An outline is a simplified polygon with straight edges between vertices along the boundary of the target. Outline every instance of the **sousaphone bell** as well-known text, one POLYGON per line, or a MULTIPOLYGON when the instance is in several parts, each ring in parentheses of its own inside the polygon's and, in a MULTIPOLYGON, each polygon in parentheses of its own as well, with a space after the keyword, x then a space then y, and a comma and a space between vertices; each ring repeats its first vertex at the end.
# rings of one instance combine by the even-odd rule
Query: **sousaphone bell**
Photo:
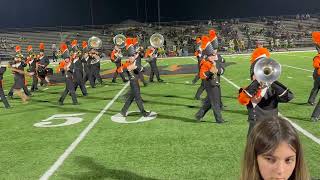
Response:
POLYGON ((88 44, 89 48, 96 49, 101 49, 102 47, 102 40, 99 38, 95 36, 93 36, 88 39, 88 44))
POLYGON ((263 59, 259 59, 256 63, 254 67, 254 73, 256 80, 262 84, 262 85, 270 87, 269 86, 280 77, 281 73, 281 65, 276 61, 272 59, 268 58, 261 58, 263 59))
POLYGON ((161 34, 157 33, 154 33, 150 38, 150 42, 151 46, 155 47, 153 48, 158 48, 163 46, 164 42, 164 38, 161 34))
POLYGON ((119 47, 122 48, 126 47, 125 46, 126 37, 122 34, 120 34, 116 35, 113 39, 113 43, 119 47))

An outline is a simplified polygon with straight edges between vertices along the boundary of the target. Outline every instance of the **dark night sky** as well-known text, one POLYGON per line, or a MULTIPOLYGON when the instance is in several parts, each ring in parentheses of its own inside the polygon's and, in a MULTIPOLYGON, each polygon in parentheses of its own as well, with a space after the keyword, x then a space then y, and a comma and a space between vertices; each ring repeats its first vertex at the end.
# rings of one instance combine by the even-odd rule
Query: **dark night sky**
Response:
MULTIPOLYGON (((1 0, 0 5, 0 27, 29 27, 71 25, 92 25, 91 10, 92 5, 93 24, 107 24, 118 23, 124 20, 129 19, 138 20, 142 22, 146 21, 157 21, 157 10, 158 0, 95 0, 5 0, 1 0)), ((249 0, 221 0, 217 1, 211 0, 160 0, 161 17, 161 21, 190 20, 197 19, 220 18, 245 17, 272 15, 281 15, 303 13, 320 13, 320 0, 267 0, 263 1, 249 0)))

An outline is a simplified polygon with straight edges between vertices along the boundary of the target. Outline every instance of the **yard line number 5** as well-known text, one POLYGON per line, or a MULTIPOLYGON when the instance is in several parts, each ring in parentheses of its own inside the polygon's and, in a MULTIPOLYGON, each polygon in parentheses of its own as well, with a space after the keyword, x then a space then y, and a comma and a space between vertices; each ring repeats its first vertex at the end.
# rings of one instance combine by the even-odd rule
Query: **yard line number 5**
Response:
POLYGON ((78 113, 76 114, 57 114, 53 115, 50 117, 44 120, 41 120, 41 122, 36 123, 32 126, 43 128, 52 127, 58 127, 72 125, 80 122, 84 119, 80 117, 77 117, 86 114, 84 113, 78 113), (60 120, 65 120, 64 122, 56 124, 58 123, 56 122, 60 122, 62 121, 60 120), (58 121, 59 119, 60 121, 58 121))

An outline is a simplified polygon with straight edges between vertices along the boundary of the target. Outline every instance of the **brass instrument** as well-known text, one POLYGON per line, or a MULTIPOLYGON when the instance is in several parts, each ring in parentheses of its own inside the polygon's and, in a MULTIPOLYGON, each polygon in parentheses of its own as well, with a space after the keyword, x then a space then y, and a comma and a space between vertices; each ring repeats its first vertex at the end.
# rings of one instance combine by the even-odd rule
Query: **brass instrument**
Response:
MULTIPOLYGON (((93 37, 89 38, 88 43, 89 48, 93 49, 88 52, 89 56, 94 57, 92 56, 96 55, 100 57, 99 53, 98 50, 102 48, 102 40, 99 38, 95 36, 91 36, 93 37)), ((95 64, 99 62, 100 60, 100 58, 98 59, 93 59, 91 62, 91 64, 95 64)))
POLYGON ((89 48, 98 49, 102 48, 102 40, 99 38, 95 36, 93 36, 89 38, 88 41, 89 48))
POLYGON ((151 46, 155 47, 153 48, 158 48, 163 46, 164 42, 164 38, 161 34, 157 33, 154 33, 150 38, 150 42, 151 46))
POLYGON ((119 47, 122 48, 126 47, 125 46, 126 37, 122 34, 120 34, 116 35, 113 39, 113 43, 119 47))
POLYGON ((258 61, 254 67, 254 73, 255 77, 258 82, 262 83, 263 86, 267 86, 268 87, 275 81, 280 77, 281 71, 281 65, 276 61, 272 59, 268 58, 263 58, 259 60, 258 61))

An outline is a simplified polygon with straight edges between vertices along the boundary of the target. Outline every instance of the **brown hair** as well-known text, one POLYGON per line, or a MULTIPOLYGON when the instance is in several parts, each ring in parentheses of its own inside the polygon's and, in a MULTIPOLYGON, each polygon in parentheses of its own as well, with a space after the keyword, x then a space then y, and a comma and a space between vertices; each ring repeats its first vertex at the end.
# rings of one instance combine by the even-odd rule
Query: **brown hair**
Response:
POLYGON ((262 178, 260 174, 258 165, 257 160, 257 156, 264 153, 273 152, 277 147, 283 141, 287 143, 293 148, 296 153, 296 165, 294 171, 288 180, 306 180, 310 179, 304 160, 302 148, 298 134, 294 127, 286 120, 276 117, 271 119, 262 121, 256 124, 248 138, 244 154, 242 168, 241 180, 261 180, 262 178))

